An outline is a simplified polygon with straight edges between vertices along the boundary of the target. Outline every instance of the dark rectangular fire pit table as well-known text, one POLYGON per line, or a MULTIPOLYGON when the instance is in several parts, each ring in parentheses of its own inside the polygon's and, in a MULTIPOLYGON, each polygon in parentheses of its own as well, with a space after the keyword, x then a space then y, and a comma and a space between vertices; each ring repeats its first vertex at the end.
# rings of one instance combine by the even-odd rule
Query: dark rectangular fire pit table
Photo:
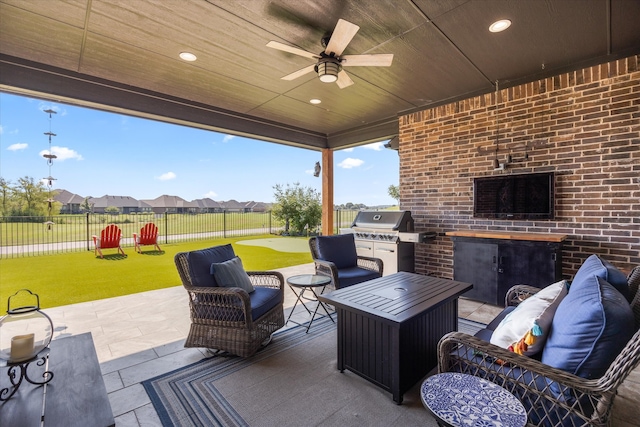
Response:
POLYGON ((342 373, 346 368, 392 393, 394 402, 401 405, 403 394, 437 365, 437 343, 443 335, 457 329, 458 309, 458 296, 472 288, 472 284, 405 272, 399 272, 394 274, 365 282, 318 296, 319 300, 335 306, 338 320, 337 349, 337 367, 342 373))

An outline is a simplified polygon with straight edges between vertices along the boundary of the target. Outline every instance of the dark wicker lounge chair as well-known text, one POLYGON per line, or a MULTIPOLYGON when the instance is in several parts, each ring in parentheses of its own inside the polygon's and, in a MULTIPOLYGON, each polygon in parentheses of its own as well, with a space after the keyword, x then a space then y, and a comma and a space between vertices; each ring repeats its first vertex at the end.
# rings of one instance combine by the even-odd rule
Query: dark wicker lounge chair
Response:
MULTIPOLYGON (((636 267, 628 277, 629 291, 635 294, 631 304, 635 320, 635 333, 608 368, 602 377, 593 379, 586 379, 544 364, 534 358, 523 356, 494 345, 480 338, 459 332, 455 332, 445 335, 439 343, 439 372, 462 372, 487 379, 507 389, 525 403, 529 418, 529 426, 538 425, 563 427, 574 426, 610 426, 613 404, 618 388, 626 378, 640 363, 640 293, 638 287, 640 280, 640 267, 636 267), (556 390, 561 390, 560 396, 556 390)), ((506 295, 506 305, 514 306, 537 292, 538 288, 520 285, 512 288, 506 295)))
POLYGON ((255 291, 250 293, 239 287, 228 287, 218 286, 210 275, 211 263, 227 261, 235 256, 230 244, 198 251, 177 253, 175 257, 175 263, 183 284, 189 295, 190 312, 192 324, 184 347, 199 347, 220 350, 243 357, 248 357, 254 354, 262 345, 267 343, 273 333, 284 325, 283 303, 284 299, 284 278, 280 272, 254 271, 246 272, 255 291))
POLYGON ((333 286, 338 289, 383 276, 383 260, 376 258, 357 255, 353 234, 344 235, 311 237, 309 243, 311 254, 314 261, 316 274, 331 277, 333 286))

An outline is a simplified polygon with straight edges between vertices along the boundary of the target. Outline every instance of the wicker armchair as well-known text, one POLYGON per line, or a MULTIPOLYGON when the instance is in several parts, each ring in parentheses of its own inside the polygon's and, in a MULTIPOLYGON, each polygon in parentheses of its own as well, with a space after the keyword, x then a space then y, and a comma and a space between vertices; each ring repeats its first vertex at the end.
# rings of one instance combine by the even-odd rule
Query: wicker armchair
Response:
MULTIPOLYGON (((602 377, 597 379, 586 379, 546 365, 535 359, 514 353, 476 337, 458 332, 447 334, 439 341, 438 372, 459 372, 481 377, 500 385, 511 392, 523 402, 528 411, 529 425, 559 426, 606 426, 610 424, 614 400, 619 386, 625 379, 640 363, 640 292, 636 292, 640 281, 640 267, 636 267, 628 277, 629 288, 636 293, 631 304, 635 319, 636 332, 606 371, 602 377), (563 396, 571 398, 559 399, 557 393, 552 392, 551 387, 554 383, 559 386, 563 396)), ((519 285, 510 289, 506 296, 506 305, 515 305, 536 292, 537 288, 519 285)))
MULTIPOLYGON (((255 290, 250 294, 243 289, 236 287, 203 286, 198 281, 195 271, 208 271, 212 262, 220 262, 221 260, 212 260, 207 254, 207 250, 176 253, 175 263, 183 285, 189 294, 191 325, 184 347, 201 347, 223 351, 243 357, 252 356, 263 344, 267 344, 272 334, 284 325, 283 303, 284 299, 284 278, 281 273, 273 271, 246 271, 255 290), (256 304, 264 303, 266 298, 275 304, 270 308, 255 308, 256 304), (197 261, 193 253, 199 253, 197 261), (202 265, 193 265, 197 262, 202 265)), ((232 246, 227 244, 228 249, 232 246)))
POLYGON ((383 261, 377 258, 361 256, 356 255, 354 239, 352 234, 347 234, 343 235, 322 237, 311 237, 309 240, 309 245, 313 261, 314 261, 316 274, 323 275, 331 277, 333 286, 337 289, 346 287, 382 276, 383 272, 383 261), (334 241, 331 246, 340 248, 328 254, 326 253, 322 254, 319 245, 322 238, 326 243, 330 239, 334 241), (349 258, 351 261, 344 261, 349 258))

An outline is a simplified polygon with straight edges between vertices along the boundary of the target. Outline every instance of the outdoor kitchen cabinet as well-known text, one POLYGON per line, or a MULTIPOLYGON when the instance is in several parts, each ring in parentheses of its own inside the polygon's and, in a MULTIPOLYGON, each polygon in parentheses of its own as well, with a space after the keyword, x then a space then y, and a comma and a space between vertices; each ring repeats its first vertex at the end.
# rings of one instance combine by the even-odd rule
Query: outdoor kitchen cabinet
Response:
POLYGON ((462 296, 500 306, 504 306, 504 300, 507 290, 517 284, 525 284, 542 288, 562 279, 562 242, 566 239, 566 235, 528 233, 484 232, 474 231, 456 231, 446 233, 453 240, 454 280, 472 283, 474 288, 462 296))
POLYGON ((383 276, 385 276, 396 273, 400 271, 411 272, 415 272, 414 244, 409 242, 383 242, 357 239, 356 242, 356 251, 358 256, 363 256, 377 258, 383 260, 383 276))

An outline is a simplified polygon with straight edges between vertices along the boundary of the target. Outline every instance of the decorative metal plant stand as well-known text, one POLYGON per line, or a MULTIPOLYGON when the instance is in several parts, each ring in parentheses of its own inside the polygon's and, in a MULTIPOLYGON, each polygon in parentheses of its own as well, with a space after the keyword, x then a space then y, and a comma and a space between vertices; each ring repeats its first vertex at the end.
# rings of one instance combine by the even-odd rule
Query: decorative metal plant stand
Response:
POLYGON ((44 385, 51 381, 54 375, 53 372, 46 370, 46 366, 49 354, 49 348, 46 348, 33 358, 27 361, 13 363, 9 362, 7 364, 8 368, 7 373, 11 385, 12 386, 0 389, 0 401, 5 401, 9 399, 15 394, 22 383, 23 380, 34 385, 44 385), (45 366, 45 370, 42 374, 43 381, 32 379, 29 375, 28 371, 29 367, 33 362, 38 366, 45 366))

